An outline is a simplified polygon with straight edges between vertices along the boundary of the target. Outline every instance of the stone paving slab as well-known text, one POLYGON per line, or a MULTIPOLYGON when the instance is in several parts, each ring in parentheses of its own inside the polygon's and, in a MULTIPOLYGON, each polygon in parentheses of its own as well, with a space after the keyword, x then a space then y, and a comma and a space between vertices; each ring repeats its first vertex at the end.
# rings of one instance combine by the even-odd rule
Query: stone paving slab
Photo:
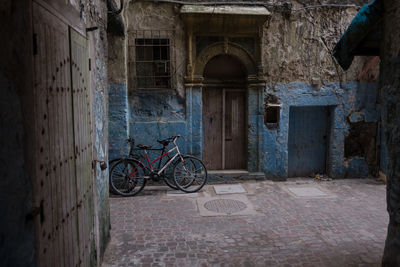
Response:
POLYGON ((309 186, 305 187, 288 187, 288 190, 292 193, 297 197, 323 197, 328 196, 328 194, 323 192, 323 191, 318 188, 314 186, 309 186))
POLYGON ((215 185, 213 186, 214 190, 217 195, 227 194, 246 193, 246 191, 241 184, 230 184, 228 185, 215 185))
POLYGON ((327 189, 314 184, 299 184, 301 185, 298 184, 294 185, 282 185, 281 188, 289 194, 297 198, 321 198, 332 197, 336 197, 336 196, 327 190, 327 189))
POLYGON ((103 266, 293 266, 380 266, 388 222, 385 199, 386 187, 372 179, 353 179, 318 182, 308 179, 293 179, 286 182, 273 182, 269 181, 242 183, 248 193, 242 194, 252 205, 258 215, 234 216, 221 216, 205 217, 200 215, 196 199, 216 196, 212 186, 207 186, 195 197, 175 196, 171 197, 164 191, 146 191, 134 197, 126 198, 111 198, 111 241, 106 251, 103 266), (284 190, 282 186, 315 186, 336 196, 332 198, 298 198, 284 190))
POLYGON ((186 193, 182 191, 176 190, 168 190, 166 194, 169 197, 198 197, 199 195, 200 194, 196 192, 194 193, 186 193))

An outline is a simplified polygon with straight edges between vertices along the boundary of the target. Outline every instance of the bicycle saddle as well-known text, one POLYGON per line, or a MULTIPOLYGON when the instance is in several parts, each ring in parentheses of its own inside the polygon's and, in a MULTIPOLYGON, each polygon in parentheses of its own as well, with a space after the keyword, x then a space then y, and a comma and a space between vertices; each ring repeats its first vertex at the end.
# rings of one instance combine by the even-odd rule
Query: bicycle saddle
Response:
POLYGON ((152 147, 151 145, 146 145, 138 144, 137 147, 141 149, 148 149, 152 147))
POLYGON ((158 140, 156 141, 164 146, 168 146, 168 145, 170 142, 170 140, 166 139, 162 140, 158 140))

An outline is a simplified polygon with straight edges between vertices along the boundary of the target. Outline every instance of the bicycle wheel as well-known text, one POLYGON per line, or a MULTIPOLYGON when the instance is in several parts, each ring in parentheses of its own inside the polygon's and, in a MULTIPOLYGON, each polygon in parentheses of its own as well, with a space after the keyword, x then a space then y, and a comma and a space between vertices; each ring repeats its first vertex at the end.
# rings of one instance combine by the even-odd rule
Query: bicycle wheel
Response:
POLYGON ((164 171, 162 175, 162 177, 164 181, 165 184, 172 189, 176 190, 180 189, 176 186, 173 176, 173 164, 170 164, 164 171))
POLYGON ((122 159, 117 163, 113 166, 110 172, 110 184, 113 191, 120 195, 125 196, 133 196, 139 193, 143 189, 145 185, 147 180, 144 178, 137 178, 145 176, 145 169, 139 161, 131 159, 122 159))
POLYGON ((176 185, 173 178, 166 176, 164 176, 163 179, 166 185, 170 187, 172 189, 177 190, 179 189, 176 185))
POLYGON ((205 184, 207 180, 207 171, 205 166, 202 161, 192 156, 183 156, 183 161, 179 160, 175 163, 173 171, 175 184, 181 190, 185 192, 190 193, 196 192, 202 188, 205 184))
POLYGON ((117 192, 112 189, 111 182, 111 170, 114 165, 121 160, 123 159, 121 158, 114 158, 116 159, 109 160, 109 164, 108 166, 110 171, 109 180, 109 191, 114 194, 118 194, 117 192))

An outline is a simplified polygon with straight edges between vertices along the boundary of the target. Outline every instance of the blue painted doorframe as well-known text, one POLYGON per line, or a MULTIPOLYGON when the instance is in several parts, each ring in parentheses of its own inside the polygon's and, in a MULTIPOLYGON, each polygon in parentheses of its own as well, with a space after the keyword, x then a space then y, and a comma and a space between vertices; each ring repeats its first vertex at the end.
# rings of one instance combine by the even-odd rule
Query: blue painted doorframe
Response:
MULTIPOLYGON (((247 130, 247 170, 250 172, 259 172, 262 164, 261 160, 262 160, 260 153, 262 153, 263 133, 263 103, 263 85, 256 84, 256 85, 248 87, 246 100, 247 102, 247 130)), ((204 142, 202 126, 202 86, 200 83, 199 86, 186 87, 186 95, 187 99, 186 103, 187 129, 186 146, 187 152, 202 158, 202 154, 204 146, 204 142)))

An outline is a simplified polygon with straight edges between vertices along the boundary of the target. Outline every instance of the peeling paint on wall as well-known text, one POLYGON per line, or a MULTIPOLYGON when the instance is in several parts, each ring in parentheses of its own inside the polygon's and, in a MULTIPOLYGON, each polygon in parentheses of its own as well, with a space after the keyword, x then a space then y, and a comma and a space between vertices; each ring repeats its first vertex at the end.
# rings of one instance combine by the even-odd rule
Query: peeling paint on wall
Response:
MULTIPOLYGON (((359 169, 365 169, 362 159, 370 165, 375 164, 361 156, 346 158, 344 154, 344 142, 351 128, 350 122, 375 123, 379 122, 379 112, 377 104, 377 84, 373 82, 356 82, 360 67, 369 59, 357 58, 349 71, 345 73, 339 69, 330 55, 333 46, 344 31, 357 11, 356 7, 346 8, 324 8, 287 14, 271 7, 273 14, 264 27, 262 45, 260 54, 262 58, 258 63, 256 48, 249 53, 258 64, 265 64, 260 72, 266 79, 266 84, 247 88, 247 111, 248 131, 247 135, 248 153, 248 171, 253 172, 263 171, 270 178, 278 178, 287 177, 288 169, 288 134, 290 106, 328 106, 332 113, 332 126, 329 133, 329 143, 327 172, 334 177, 354 176, 360 174, 359 169), (267 103, 280 104, 278 123, 272 128, 264 123, 264 108, 267 103)), ((201 157, 203 148, 202 111, 202 87, 189 85, 184 89, 185 60, 188 53, 184 38, 185 34, 183 22, 177 13, 178 8, 173 5, 144 2, 131 2, 125 12, 128 28, 137 30, 160 29, 175 29, 177 33, 175 47, 178 52, 176 73, 172 74, 177 80, 177 88, 163 91, 139 90, 131 87, 127 82, 132 74, 128 66, 124 84, 129 105, 127 115, 125 107, 112 104, 119 101, 110 102, 110 114, 120 114, 114 123, 127 117, 129 132, 139 143, 154 144, 157 138, 164 138, 178 133, 184 136, 180 141, 186 153, 191 153, 201 157)), ((222 35, 211 38, 203 36, 196 40, 192 49, 200 49, 204 52, 213 43, 224 40, 222 35)), ((122 133, 121 129, 110 130, 110 143, 118 143, 122 133)), ((297 1, 292 1, 295 8, 302 7, 297 1)), ((133 38, 128 31, 126 39, 133 38)), ((372 81, 377 77, 369 76, 372 81)), ((192 66, 187 66, 189 73, 192 66)), ((247 46, 238 44, 242 48, 247 46)), ((358 1, 346 1, 352 3, 358 1)), ((234 38, 229 37, 232 42, 234 38)))
MULTIPOLYGON (((107 62, 106 58, 107 52, 107 39, 105 35, 105 29, 103 28, 98 31, 91 33, 90 40, 93 64, 91 74, 91 86, 93 94, 92 112, 93 116, 93 128, 94 148, 93 152, 94 159, 108 161, 108 116, 107 112, 108 92, 107 69, 107 62)), ((109 193, 108 170, 104 171, 101 170, 99 164, 96 164, 95 175, 95 182, 97 193, 97 201, 95 206, 97 210, 99 238, 99 254, 101 258, 103 254, 110 237, 110 221, 109 198, 109 193)), ((97 6, 91 6, 91 11, 100 13, 105 16, 107 4, 103 3, 97 6)))
MULTIPOLYGON (((369 105, 369 103, 376 103, 378 84, 366 83, 349 82, 343 83, 341 88, 340 83, 327 83, 317 92, 313 86, 307 84, 301 83, 279 84, 275 90, 275 94, 282 104, 280 124, 278 129, 272 130, 265 128, 264 133, 264 160, 263 171, 271 176, 287 177, 288 161, 288 152, 287 147, 289 120, 289 110, 290 106, 330 106, 333 108, 332 121, 332 125, 330 134, 328 160, 328 174, 334 177, 354 176, 358 175, 352 171, 352 168, 348 169, 345 163, 344 146, 345 136, 349 134, 350 125, 346 120, 349 113, 353 110, 357 110, 361 107, 368 105, 367 111, 376 118, 380 117, 376 106, 369 105)), ((376 136, 370 136, 374 141, 376 136)), ((377 166, 369 166, 373 168, 377 166)))
POLYGON ((129 102, 131 114, 130 118, 135 121, 139 122, 150 121, 181 121, 185 120, 185 100, 177 95, 173 92, 161 92, 147 91, 145 92, 137 91, 129 97, 129 102))
POLYGON ((108 115, 109 123, 108 133, 109 137, 109 158, 112 159, 123 156, 128 154, 129 150, 128 144, 125 142, 128 137, 128 124, 129 120, 128 109, 127 90, 126 85, 122 84, 109 84, 108 94, 108 99, 109 111, 108 115))

